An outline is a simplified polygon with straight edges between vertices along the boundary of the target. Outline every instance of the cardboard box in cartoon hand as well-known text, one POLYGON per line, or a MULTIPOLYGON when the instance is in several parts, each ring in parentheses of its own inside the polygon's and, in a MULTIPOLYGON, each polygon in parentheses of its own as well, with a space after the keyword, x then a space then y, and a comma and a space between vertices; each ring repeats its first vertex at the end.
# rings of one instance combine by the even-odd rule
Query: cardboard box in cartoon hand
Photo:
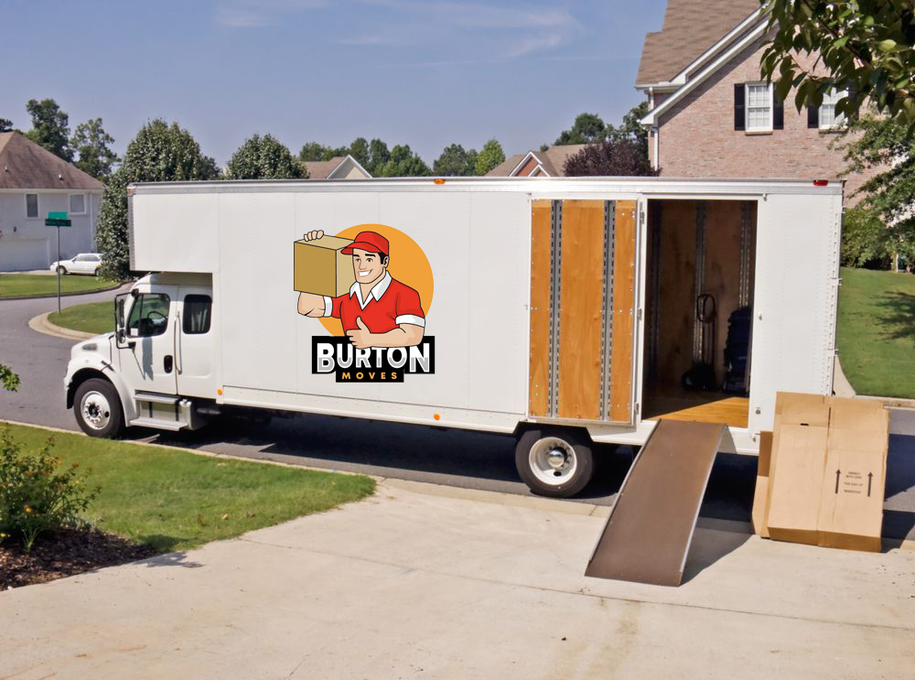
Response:
POLYGON ((311 240, 299 240, 294 243, 294 289, 299 292, 332 297, 343 295, 349 291, 355 280, 351 255, 341 254, 343 249, 352 244, 353 240, 327 235, 311 240))

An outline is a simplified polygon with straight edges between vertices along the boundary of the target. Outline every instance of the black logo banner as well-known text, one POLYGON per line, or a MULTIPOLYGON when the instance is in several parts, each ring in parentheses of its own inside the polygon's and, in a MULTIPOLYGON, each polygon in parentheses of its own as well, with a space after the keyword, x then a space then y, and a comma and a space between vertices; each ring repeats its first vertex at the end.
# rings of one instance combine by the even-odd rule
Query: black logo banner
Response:
POLYGON ((356 349, 347 337, 320 337, 312 336, 312 373, 320 375, 325 374, 334 374, 337 382, 364 382, 368 383, 391 382, 403 382, 404 375, 417 374, 433 374, 435 369, 434 336, 425 336, 418 345, 410 347, 370 348, 356 349))

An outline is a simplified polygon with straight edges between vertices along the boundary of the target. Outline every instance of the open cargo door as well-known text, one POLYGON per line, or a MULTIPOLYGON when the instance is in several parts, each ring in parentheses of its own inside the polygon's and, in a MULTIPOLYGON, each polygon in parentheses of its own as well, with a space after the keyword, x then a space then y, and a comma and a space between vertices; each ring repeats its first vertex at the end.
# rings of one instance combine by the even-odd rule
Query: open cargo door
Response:
POLYGON ((661 419, 637 456, 620 490, 605 527, 585 572, 587 576, 672 586, 680 584, 701 503, 716 454, 726 426, 722 424, 668 420, 661 419))
POLYGON ((539 420, 577 420, 629 424, 633 422, 632 389, 634 350, 636 226, 637 201, 565 200, 561 201, 533 201, 532 208, 529 415, 539 420))

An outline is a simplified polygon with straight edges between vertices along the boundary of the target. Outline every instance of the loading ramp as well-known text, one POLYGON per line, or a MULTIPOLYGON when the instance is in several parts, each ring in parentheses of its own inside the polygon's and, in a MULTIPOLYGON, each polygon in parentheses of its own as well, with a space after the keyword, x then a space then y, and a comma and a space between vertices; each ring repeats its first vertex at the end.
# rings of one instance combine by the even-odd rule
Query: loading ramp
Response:
POLYGON ((680 584, 699 510, 714 460, 726 427, 723 423, 694 422, 661 419, 635 459, 621 487, 604 529, 585 572, 586 576, 671 586, 680 584))

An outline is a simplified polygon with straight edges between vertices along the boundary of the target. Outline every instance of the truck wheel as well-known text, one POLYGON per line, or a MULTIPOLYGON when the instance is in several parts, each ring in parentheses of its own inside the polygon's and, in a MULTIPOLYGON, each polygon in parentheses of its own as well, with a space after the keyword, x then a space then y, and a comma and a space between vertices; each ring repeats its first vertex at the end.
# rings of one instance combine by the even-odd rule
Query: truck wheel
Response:
POLYGON ((515 457, 516 466, 522 479, 534 493, 550 497, 565 498, 573 496, 583 490, 592 478, 594 470, 593 455, 589 438, 570 429, 530 429, 522 433, 517 442, 515 457))
POLYGON ((94 378, 86 381, 79 385, 74 396, 74 412, 77 422, 82 430, 90 436, 111 439, 116 438, 123 432, 124 426, 123 412, 118 393, 112 384, 106 380, 94 378))

